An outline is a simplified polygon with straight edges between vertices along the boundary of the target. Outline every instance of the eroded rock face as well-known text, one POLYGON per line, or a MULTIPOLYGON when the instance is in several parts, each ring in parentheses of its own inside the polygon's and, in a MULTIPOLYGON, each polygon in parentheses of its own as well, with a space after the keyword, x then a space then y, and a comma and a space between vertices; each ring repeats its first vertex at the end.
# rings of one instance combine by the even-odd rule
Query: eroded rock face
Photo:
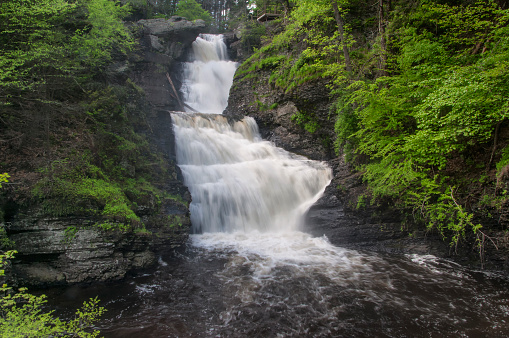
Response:
POLYGON ((194 40, 198 34, 204 30, 206 26, 205 22, 202 20, 189 21, 182 17, 174 16, 169 19, 158 19, 138 20, 137 25, 143 30, 143 34, 148 40, 150 47, 155 50, 164 54, 173 59, 178 59, 182 57, 185 50, 194 40))
POLYGON ((206 26, 202 19, 191 22, 181 17, 174 16, 169 19, 159 19, 139 20, 132 29, 139 31, 139 40, 141 48, 131 73, 134 82, 143 88, 151 105, 158 110, 177 110, 181 109, 173 95, 173 91, 165 73, 170 73, 177 91, 180 87, 179 76, 179 62, 184 61, 192 43, 200 33, 204 31, 206 26))
POLYGON ((151 182, 174 197, 163 199, 160 205, 151 199, 138 204, 136 211, 145 227, 125 231, 115 230, 104 230, 96 225, 101 221, 93 217, 44 217, 40 211, 29 208, 17 211, 4 226, 18 253, 12 263, 13 283, 27 286, 31 285, 42 286, 116 280, 123 278, 129 270, 147 267, 155 263, 160 254, 171 251, 187 242, 190 226, 189 210, 190 194, 182 182, 180 171, 175 162, 175 149, 170 110, 179 110, 177 100, 171 97, 167 73, 174 79, 177 91, 179 86, 176 74, 178 64, 205 25, 201 20, 191 22, 179 17, 168 19, 141 20, 134 25, 138 27, 140 48, 136 55, 125 62, 112 65, 108 71, 113 74, 129 78, 145 92, 146 110, 140 113, 146 121, 143 125, 135 126, 136 132, 146 135, 154 152, 162 153, 168 165, 165 169, 154 166, 153 170, 167 170, 171 178, 162 182, 151 182))
POLYGON ((284 88, 277 88, 269 83, 270 71, 259 70, 255 77, 245 79, 241 76, 235 78, 230 94, 226 115, 233 119, 238 119, 248 115, 256 119, 262 134, 262 137, 291 152, 316 160, 327 161, 333 170, 333 179, 322 197, 307 213, 306 231, 318 236, 326 235, 333 244, 359 249, 398 253, 435 254, 441 256, 448 256, 448 247, 435 234, 418 234, 415 229, 402 227, 401 216, 386 206, 370 205, 369 199, 358 209, 358 197, 366 192, 366 187, 361 178, 361 174, 353 169, 345 160, 343 155, 336 155, 333 150, 332 142, 335 138, 334 129, 334 117, 330 115, 331 103, 325 80, 321 80, 305 83, 287 94, 284 88), (297 123, 302 112, 311 117, 321 128, 307 130, 305 123, 297 123))
POLYGON ((260 71, 260 81, 254 78, 248 79, 236 78, 231 90, 227 108, 224 114, 233 118, 241 118, 245 116, 251 116, 257 121, 262 135, 265 139, 273 142, 278 146, 294 153, 316 160, 327 160, 333 158, 332 145, 330 141, 333 134, 333 125, 328 120, 330 105, 328 93, 325 89, 325 83, 315 83, 301 86, 293 93, 285 93, 283 89, 276 89, 268 83, 270 72, 260 71), (317 122, 325 127, 312 133, 306 130, 304 124, 297 124, 299 113, 304 112, 312 112, 317 122), (318 90, 319 86, 323 86, 322 90, 318 90))
POLYGON ((170 251, 186 243, 191 225, 187 205, 167 199, 162 207, 155 209, 149 205, 145 206, 145 214, 142 218, 146 228, 123 230, 105 230, 97 226, 97 220, 83 217, 37 217, 37 210, 31 210, 34 215, 19 215, 6 225, 10 240, 15 242, 15 248, 18 252, 13 262, 11 271, 15 283, 26 286, 31 285, 42 286, 99 281, 108 281, 122 279, 131 269, 144 268, 155 263, 159 254, 170 251))

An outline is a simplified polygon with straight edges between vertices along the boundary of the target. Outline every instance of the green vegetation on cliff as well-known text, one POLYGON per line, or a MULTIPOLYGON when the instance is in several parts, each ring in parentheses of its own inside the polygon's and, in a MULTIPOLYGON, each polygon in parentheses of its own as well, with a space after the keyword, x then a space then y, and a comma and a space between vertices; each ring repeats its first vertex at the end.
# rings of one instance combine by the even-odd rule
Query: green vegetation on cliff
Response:
POLYGON ((180 0, 177 5, 177 10, 175 14, 186 18, 191 21, 199 19, 204 20, 209 25, 212 21, 212 17, 210 13, 206 11, 194 0, 180 0))
MULTIPOLYGON (((27 292, 27 288, 20 288, 16 290, 4 283, 0 288, 2 295, 0 298, 0 333, 2 337, 54 337, 58 336, 77 337, 97 337, 100 332, 92 328, 106 310, 102 307, 98 306, 99 300, 95 298, 88 301, 84 302, 82 308, 76 311, 74 319, 66 321, 54 316, 53 311, 45 311, 44 306, 47 301, 45 295, 36 296, 27 292)), ((5 268, 8 267, 9 261, 18 252, 10 250, 0 254, 0 281, 3 281, 5 274, 5 268)), ((9 174, 5 173, 0 175, 0 190, 2 187, 2 183, 8 183, 9 174)))
MULTIPOLYGON (((424 223, 430 229, 435 229, 454 244, 469 233, 483 243, 487 234, 507 230, 507 224, 493 219, 508 202, 506 180, 508 160, 509 74, 509 13, 504 2, 491 1, 441 1, 327 0, 316 1, 301 0, 293 2, 294 7, 282 32, 273 36, 240 67, 237 77, 246 79, 258 76, 260 70, 272 72, 269 81, 274 88, 290 93, 299 85, 325 78, 333 103, 329 122, 335 124, 337 152, 344 154, 362 172, 374 204, 381 199, 390 199, 398 207, 409 212, 413 220, 424 223), (480 224, 492 224, 483 229, 480 224)), ((294 119, 309 131, 318 130, 311 113, 301 112, 294 119)))
POLYGON ((40 210, 40 216, 81 216, 95 219, 98 224, 117 224, 119 229, 143 228, 138 210, 141 206, 156 210, 167 196, 153 185, 175 178, 160 154, 151 151, 146 137, 134 130, 147 128, 144 113, 146 104, 143 91, 128 78, 126 72, 134 45, 132 34, 124 25, 122 18, 129 14, 129 8, 116 1, 104 0, 65 1, 60 0, 38 1, 5 1, 0 4, 0 128, 2 136, 0 142, 2 170, 9 172, 13 181, 7 197, 2 198, 1 220, 26 209, 40 210))

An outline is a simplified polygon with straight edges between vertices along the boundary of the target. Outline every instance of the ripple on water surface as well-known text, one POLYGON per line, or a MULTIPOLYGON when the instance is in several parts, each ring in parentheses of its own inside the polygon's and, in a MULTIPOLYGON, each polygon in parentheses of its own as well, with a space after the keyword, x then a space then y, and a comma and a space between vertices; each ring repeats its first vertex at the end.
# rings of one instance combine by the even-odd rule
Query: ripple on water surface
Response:
POLYGON ((193 235, 187 251, 176 257, 162 257, 156 269, 130 278, 120 283, 46 290, 50 301, 60 314, 71 314, 69 309, 78 307, 86 298, 98 296, 108 311, 99 325, 104 337, 317 337, 333 336, 356 337, 504 337, 508 336, 509 283, 502 278, 485 273, 466 270, 450 262, 431 256, 387 256, 339 248, 330 244, 325 237, 315 238, 300 232, 275 233, 245 233, 193 235))

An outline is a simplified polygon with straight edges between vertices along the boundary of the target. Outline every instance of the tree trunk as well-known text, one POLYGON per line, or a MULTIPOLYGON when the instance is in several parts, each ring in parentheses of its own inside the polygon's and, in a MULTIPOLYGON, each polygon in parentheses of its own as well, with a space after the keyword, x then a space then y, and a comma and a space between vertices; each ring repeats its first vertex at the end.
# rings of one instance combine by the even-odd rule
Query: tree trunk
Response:
POLYGON ((385 29, 384 6, 384 0, 379 0, 379 12, 378 10, 379 18, 379 34, 381 38, 380 42, 381 48, 381 50, 379 66, 381 73, 382 77, 387 75, 386 67, 387 61, 387 43, 385 35, 385 29))
POLYGON ((335 19, 337 24, 341 42, 343 45, 343 50, 345 61, 345 66, 347 71, 351 73, 352 69, 349 52, 348 48, 344 39, 344 27, 343 20, 340 14, 336 0, 331 0, 332 5, 333 7, 335 19))

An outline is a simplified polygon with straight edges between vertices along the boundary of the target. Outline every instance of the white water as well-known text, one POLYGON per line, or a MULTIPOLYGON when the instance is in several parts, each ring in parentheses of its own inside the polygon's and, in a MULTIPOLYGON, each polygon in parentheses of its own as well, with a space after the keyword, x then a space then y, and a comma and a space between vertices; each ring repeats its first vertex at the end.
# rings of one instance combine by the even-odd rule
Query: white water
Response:
POLYGON ((261 259, 258 263, 268 268, 299 256, 299 261, 308 263, 344 260, 342 253, 331 260, 329 253, 337 250, 325 238, 317 239, 300 232, 304 215, 311 205, 322 195, 332 176, 331 170, 326 164, 289 153, 261 139, 255 121, 248 117, 231 125, 220 113, 226 107, 228 94, 236 65, 226 59, 226 48, 220 36, 202 35, 193 44, 193 61, 185 65, 185 84, 186 103, 198 110, 211 115, 189 114, 173 114, 174 129, 177 147, 177 161, 183 173, 185 182, 192 194, 191 217, 194 232, 201 235, 193 236, 193 245, 211 250, 215 248, 234 249, 248 256, 250 252, 261 259))
POLYGON ((227 105, 229 90, 232 84, 237 64, 227 59, 227 50, 221 35, 201 34, 193 43, 192 47, 193 51, 193 60, 184 65, 184 82, 182 88, 185 103, 200 113, 211 114, 221 114, 227 105))
POLYGON ((319 197, 331 179, 331 171, 325 164, 309 160, 289 153, 260 138, 256 124, 252 118, 247 118, 230 125, 225 117, 218 115, 182 115, 174 114, 173 118, 177 149, 177 161, 183 173, 185 182, 192 194, 191 217, 195 232, 259 232, 280 232, 297 230, 301 224, 302 217, 306 211, 319 197))

